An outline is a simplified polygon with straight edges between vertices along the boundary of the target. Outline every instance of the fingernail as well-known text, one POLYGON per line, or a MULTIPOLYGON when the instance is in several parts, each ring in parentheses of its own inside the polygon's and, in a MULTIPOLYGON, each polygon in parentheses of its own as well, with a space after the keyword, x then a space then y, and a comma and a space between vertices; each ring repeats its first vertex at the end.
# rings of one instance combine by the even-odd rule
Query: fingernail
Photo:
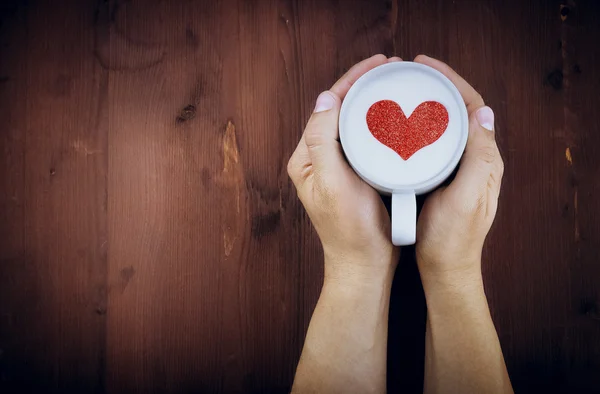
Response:
POLYGON ((321 93, 318 97, 316 101, 316 104, 313 112, 316 113, 326 111, 332 109, 335 104, 335 100, 334 97, 328 92, 326 91, 321 93))
POLYGON ((491 108, 486 106, 481 108, 476 112, 476 118, 480 125, 484 128, 488 130, 493 130, 494 124, 494 114, 491 108))

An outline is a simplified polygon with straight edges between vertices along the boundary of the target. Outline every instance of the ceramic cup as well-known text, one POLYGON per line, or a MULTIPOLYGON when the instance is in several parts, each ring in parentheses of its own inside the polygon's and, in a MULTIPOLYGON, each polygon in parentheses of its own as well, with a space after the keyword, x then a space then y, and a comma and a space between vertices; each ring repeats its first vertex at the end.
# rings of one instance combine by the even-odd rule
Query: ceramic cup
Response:
POLYGON ((392 242, 396 245, 414 244, 416 237, 416 195, 429 192, 441 184, 455 169, 464 151, 468 135, 468 114, 463 100, 458 90, 450 80, 433 68, 415 62, 393 62, 374 68, 358 79, 349 91, 342 103, 339 126, 341 143, 350 165, 361 178, 381 193, 392 196, 392 242))

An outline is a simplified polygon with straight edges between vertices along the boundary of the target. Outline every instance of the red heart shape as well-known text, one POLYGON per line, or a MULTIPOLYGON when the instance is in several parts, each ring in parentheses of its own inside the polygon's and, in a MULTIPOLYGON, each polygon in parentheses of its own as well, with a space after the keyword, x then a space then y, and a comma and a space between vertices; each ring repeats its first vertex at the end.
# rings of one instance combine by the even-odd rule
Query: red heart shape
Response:
POLYGON ((420 104, 407 119, 401 108, 396 102, 389 100, 383 100, 375 103, 369 108, 366 118, 368 127, 373 136, 381 143, 397 152, 404 160, 408 160, 413 154, 424 147, 437 141, 446 130, 449 119, 447 109, 437 101, 427 101, 420 104))

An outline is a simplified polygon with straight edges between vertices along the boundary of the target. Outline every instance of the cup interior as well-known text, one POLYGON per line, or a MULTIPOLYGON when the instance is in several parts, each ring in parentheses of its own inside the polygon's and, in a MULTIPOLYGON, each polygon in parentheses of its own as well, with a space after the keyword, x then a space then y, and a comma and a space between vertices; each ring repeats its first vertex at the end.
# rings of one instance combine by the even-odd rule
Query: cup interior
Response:
POLYGON ((466 145, 468 133, 468 114, 463 100, 455 86, 444 75, 428 66, 412 62, 395 62, 380 66, 366 73, 352 86, 343 102, 340 115, 340 139, 348 161, 361 178, 383 193, 413 191, 418 194, 424 193, 436 187, 448 177, 458 163, 466 145), (399 154, 376 139, 369 129, 367 122, 367 113, 372 104, 382 100, 391 100, 397 103, 408 118, 422 102, 433 101, 441 103, 448 111, 448 125, 445 131, 435 142, 422 148, 405 161, 399 154))

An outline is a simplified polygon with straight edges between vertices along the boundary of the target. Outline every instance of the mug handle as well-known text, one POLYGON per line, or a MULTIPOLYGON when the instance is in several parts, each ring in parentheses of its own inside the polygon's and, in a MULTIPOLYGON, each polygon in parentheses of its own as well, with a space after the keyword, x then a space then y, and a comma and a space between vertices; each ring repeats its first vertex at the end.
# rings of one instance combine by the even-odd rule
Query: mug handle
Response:
POLYGON ((397 246, 411 245, 415 243, 416 237, 416 197, 414 191, 412 192, 395 192, 392 194, 391 215, 392 239, 393 244, 397 246))

